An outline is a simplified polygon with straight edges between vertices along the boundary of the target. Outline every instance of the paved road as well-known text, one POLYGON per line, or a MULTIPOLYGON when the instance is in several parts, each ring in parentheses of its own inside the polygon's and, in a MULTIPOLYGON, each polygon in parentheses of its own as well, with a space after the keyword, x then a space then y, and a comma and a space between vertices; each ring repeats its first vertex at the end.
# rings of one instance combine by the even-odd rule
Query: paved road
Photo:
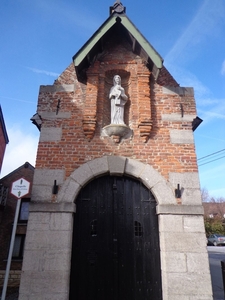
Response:
POLYGON ((225 261, 225 247, 221 247, 209 246, 207 248, 208 250, 210 266, 211 277, 212 281, 213 293, 213 299, 216 300, 223 300, 225 299, 224 294, 223 282, 222 278, 221 261, 225 261))

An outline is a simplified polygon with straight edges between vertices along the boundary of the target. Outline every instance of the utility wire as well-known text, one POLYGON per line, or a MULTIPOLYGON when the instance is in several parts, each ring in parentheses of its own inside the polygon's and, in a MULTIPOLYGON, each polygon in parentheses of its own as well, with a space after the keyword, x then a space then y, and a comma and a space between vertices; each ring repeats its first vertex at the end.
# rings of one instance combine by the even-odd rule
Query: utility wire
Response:
POLYGON ((212 160, 211 160, 207 162, 203 163, 197 166, 199 166, 199 167, 212 162, 220 159, 224 158, 225 156, 223 156, 216 159, 212 160))
POLYGON ((196 160, 201 160, 205 158, 209 157, 221 152, 225 151, 225 149, 222 149, 222 150, 215 152, 206 156, 202 157, 196 160))

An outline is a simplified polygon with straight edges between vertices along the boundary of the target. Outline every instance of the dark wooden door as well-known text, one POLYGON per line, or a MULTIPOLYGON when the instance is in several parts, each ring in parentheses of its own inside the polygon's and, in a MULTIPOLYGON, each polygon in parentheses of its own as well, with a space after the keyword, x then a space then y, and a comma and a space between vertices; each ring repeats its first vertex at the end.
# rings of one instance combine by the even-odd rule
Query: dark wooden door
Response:
POLYGON ((159 245, 158 222, 156 211, 156 202, 150 191, 140 182, 130 178, 124 177, 120 177, 104 176, 94 180, 87 185, 80 193, 76 201, 77 209, 74 219, 73 242, 71 268, 70 291, 70 300, 144 300, 151 299, 158 300, 162 299, 161 286, 160 255, 159 245))

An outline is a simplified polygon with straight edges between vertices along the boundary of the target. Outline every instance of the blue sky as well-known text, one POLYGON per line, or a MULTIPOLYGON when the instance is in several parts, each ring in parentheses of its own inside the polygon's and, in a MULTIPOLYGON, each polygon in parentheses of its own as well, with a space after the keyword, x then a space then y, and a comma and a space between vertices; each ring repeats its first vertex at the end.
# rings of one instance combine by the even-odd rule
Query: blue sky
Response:
MULTIPOLYGON (((0 100, 10 142, 7 146, 1 177, 6 175, 27 161, 34 165, 39 135, 37 128, 31 123, 30 119, 36 111, 38 94, 40 85, 51 85, 58 76, 72 62, 72 57, 109 16, 109 8, 115 1, 107 0, 90 1, 72 0, 1 0, 0 8, 0 100)), ((194 87, 198 114, 204 121, 195 132, 196 151, 198 159, 221 150, 218 154, 199 161, 199 170, 201 187, 206 188, 212 197, 225 197, 225 156, 225 151, 221 151, 225 148, 225 0, 196 0, 192 1, 164 0, 159 1, 147 0, 138 1, 123 0, 123 4, 126 8, 127 15, 140 31, 164 59, 164 64, 180 85, 194 87)))

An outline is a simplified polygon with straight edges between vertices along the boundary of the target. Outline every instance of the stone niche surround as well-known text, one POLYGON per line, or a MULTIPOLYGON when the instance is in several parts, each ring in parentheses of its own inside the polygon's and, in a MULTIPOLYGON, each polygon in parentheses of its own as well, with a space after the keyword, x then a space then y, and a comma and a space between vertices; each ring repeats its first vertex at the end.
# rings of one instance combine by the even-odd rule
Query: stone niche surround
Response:
POLYGON ((87 72, 87 86, 84 111, 83 116, 83 128, 86 138, 90 141, 96 133, 97 124, 102 124, 100 136, 104 136, 109 135, 117 144, 123 139, 131 138, 133 134, 132 125, 133 125, 130 120, 131 106, 134 102, 134 96, 137 100, 136 106, 132 110, 134 115, 137 115, 138 120, 137 124, 137 128, 139 132, 139 136, 142 141, 146 143, 148 141, 152 128, 150 88, 150 83, 151 73, 148 68, 136 59, 132 62, 119 64, 115 63, 110 65, 103 63, 95 62, 92 67, 91 66, 87 72), (125 111, 124 120, 126 128, 118 129, 119 134, 116 134, 116 128, 110 128, 110 107, 109 92, 113 82, 112 80, 115 75, 119 75, 122 80, 122 84, 128 97, 128 101, 125 106, 125 111), (104 99, 104 101, 99 101, 99 99, 104 99), (99 113, 100 109, 103 113, 99 113))
MULTIPOLYGON (((203 209, 200 201, 193 205, 177 205, 174 195, 173 182, 168 182, 155 170, 151 166, 132 159, 116 156, 106 156, 86 163, 73 172, 62 185, 54 204, 37 197, 31 204, 30 216, 28 226, 28 230, 21 282, 19 299, 40 299, 45 294, 45 299, 58 300, 68 300, 73 220, 73 215, 77 209, 74 201, 82 188, 86 183, 95 178, 107 174, 121 176, 131 176, 141 181, 145 186, 149 188, 157 200, 157 212, 159 219, 159 228, 163 295, 163 300, 180 299, 203 299, 208 300, 212 299, 209 269, 203 218, 203 209)), ((41 189, 44 184, 49 185, 49 176, 57 170, 47 170, 46 175, 40 170, 36 170, 34 181, 34 189, 41 189)), ((193 187, 188 184, 191 177, 195 181, 195 174, 183 174, 183 188, 193 194, 198 188, 198 184, 193 187)), ((179 174, 171 174, 171 181, 179 174)), ((61 172, 61 180, 64 172, 61 172)))

